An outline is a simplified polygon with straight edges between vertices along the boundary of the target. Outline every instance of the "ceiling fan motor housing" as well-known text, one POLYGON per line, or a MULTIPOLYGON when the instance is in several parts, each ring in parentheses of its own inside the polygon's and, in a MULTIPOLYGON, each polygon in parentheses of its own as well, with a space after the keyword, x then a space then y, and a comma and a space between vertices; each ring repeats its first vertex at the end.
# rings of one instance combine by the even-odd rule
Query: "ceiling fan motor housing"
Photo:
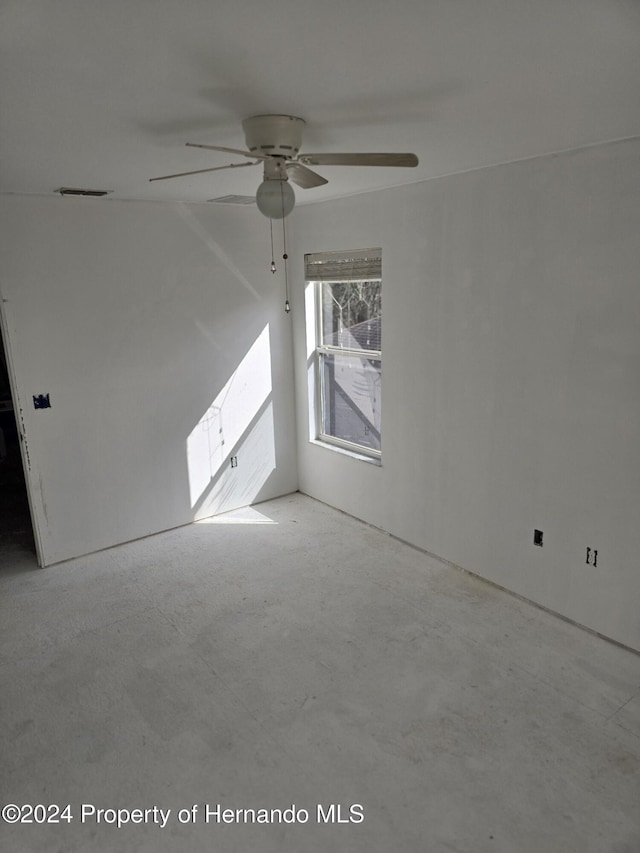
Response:
POLYGON ((305 122, 302 118, 286 115, 261 115, 244 119, 243 124, 247 149, 253 153, 292 158, 296 157, 302 142, 302 134, 305 122))

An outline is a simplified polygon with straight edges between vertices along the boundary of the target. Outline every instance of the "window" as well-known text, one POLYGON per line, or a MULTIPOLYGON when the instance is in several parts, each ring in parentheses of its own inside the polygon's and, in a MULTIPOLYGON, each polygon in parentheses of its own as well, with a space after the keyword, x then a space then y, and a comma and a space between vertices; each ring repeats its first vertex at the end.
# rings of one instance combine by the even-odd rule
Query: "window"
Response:
POLYGON ((382 364, 381 330, 382 316, 381 293, 381 249, 371 249, 362 251, 305 255, 306 280, 314 287, 315 334, 316 436, 319 440, 376 458, 381 455, 381 386, 382 364))

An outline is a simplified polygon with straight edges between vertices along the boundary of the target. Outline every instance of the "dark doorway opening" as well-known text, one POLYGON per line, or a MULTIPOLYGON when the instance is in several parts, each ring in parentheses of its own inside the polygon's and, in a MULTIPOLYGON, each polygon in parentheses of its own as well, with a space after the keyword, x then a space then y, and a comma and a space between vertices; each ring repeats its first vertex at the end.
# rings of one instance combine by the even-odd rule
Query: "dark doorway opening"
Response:
POLYGON ((20 448, 20 440, 16 422, 4 344, 0 327, 0 562, 4 563, 14 555, 16 556, 27 551, 32 554, 36 552, 25 477, 20 448))

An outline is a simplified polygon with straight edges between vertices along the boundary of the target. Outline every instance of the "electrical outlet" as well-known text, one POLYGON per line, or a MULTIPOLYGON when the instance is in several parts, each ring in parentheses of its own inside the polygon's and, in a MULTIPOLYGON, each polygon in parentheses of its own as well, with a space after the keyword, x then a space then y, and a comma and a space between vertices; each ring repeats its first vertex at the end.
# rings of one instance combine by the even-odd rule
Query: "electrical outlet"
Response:
POLYGON ((231 459, 231 468, 236 468, 238 465, 237 456, 232 456, 231 459))
POLYGON ((33 397, 34 409, 48 408, 52 407, 51 406, 49 393, 45 395, 42 394, 38 395, 34 395, 33 397))
POLYGON ((598 550, 594 549, 590 547, 587 547, 586 552, 586 565, 592 565, 597 568, 598 550))

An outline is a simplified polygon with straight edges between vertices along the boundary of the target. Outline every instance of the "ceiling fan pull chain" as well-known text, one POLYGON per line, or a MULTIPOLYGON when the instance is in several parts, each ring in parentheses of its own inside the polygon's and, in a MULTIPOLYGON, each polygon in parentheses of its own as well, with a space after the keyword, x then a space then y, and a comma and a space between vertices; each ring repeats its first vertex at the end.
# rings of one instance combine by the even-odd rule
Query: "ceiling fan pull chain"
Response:
POLYGON ((287 314, 291 311, 290 310, 288 277, 287 262, 288 258, 286 242, 286 222, 284 208, 284 195, 283 186, 284 182, 281 182, 282 219, 283 235, 283 255, 285 279, 285 304, 284 309, 287 314))
POLYGON ((274 255, 273 232, 273 221, 274 220, 270 219, 270 228, 271 250, 271 262, 270 269, 273 275, 276 273, 276 267, 274 259, 274 255))

